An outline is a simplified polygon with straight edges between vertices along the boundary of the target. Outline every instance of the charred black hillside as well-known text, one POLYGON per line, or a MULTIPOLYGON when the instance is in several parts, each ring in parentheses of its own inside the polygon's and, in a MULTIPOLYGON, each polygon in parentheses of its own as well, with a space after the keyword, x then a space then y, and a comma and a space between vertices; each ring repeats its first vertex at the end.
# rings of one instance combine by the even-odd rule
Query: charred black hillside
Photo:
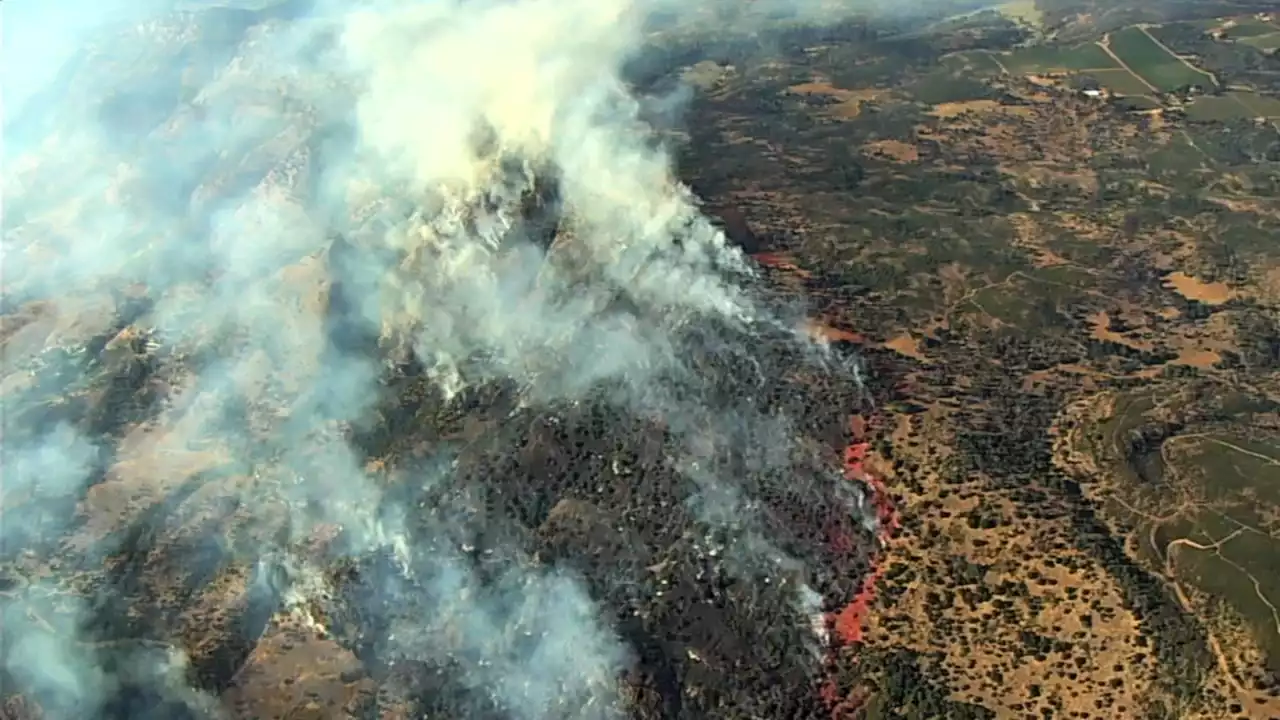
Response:
MULTIPOLYGON (((520 592, 508 586, 510 566, 531 566, 581 577, 608 614, 608 621, 634 653, 626 684, 634 718, 817 717, 828 712, 815 694, 823 646, 810 614, 839 607, 851 600, 868 568, 871 536, 862 526, 870 504, 837 473, 849 414, 865 408, 864 392, 850 370, 854 358, 802 349, 792 336, 760 327, 744 331, 702 322, 686 328, 678 336, 680 351, 694 371, 690 377, 670 377, 661 389, 681 416, 620 402, 621 393, 605 386, 585 401, 526 408, 513 387, 497 384, 474 387, 446 403, 414 362, 385 378, 386 400, 377 414, 389 421, 359 434, 356 442, 385 470, 393 504, 424 509, 410 524, 411 544, 462 557, 495 596, 520 592), (440 473, 440 458, 449 458, 446 478, 422 488, 420 477, 440 473), (707 522, 708 514, 735 513, 735 523, 707 522), (807 609, 801 585, 818 593, 807 609), (449 519, 468 517, 464 527, 449 519)), ((447 654, 424 664, 422 649, 402 643, 403 627, 437 611, 431 587, 442 570, 429 562, 405 569, 387 552, 342 564, 333 576, 338 592, 329 608, 340 641, 352 648, 380 684, 376 712, 432 717, 502 718, 508 713, 447 654)), ((593 716, 567 699, 562 717, 593 716)))

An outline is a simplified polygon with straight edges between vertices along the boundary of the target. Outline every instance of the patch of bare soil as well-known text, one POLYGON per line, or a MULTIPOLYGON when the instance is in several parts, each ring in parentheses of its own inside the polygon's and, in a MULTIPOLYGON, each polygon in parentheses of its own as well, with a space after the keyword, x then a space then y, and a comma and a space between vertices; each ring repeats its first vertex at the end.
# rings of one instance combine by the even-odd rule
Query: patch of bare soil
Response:
POLYGON ((923 362, 928 360, 927 356, 922 352, 919 346, 919 341, 909 333, 904 333, 895 337, 884 343, 884 347, 907 357, 923 362))
POLYGON ((801 95, 817 95, 833 98, 839 102, 829 112, 834 116, 844 118, 852 118, 858 116, 864 103, 880 99, 886 94, 884 90, 870 89, 846 89, 835 87, 826 78, 816 77, 813 81, 789 86, 788 92, 801 95))
POLYGON ((1112 330, 1112 319, 1106 311, 1096 313, 1090 316, 1092 327, 1091 336, 1095 339, 1105 342, 1111 342, 1133 348, 1140 351, 1149 351, 1154 347, 1151 342, 1134 338, 1127 334, 1118 333, 1112 330))
POLYGON ((315 720, 358 717, 360 706, 369 702, 375 687, 352 652, 329 639, 324 629, 302 611, 280 614, 269 626, 224 696, 235 717, 258 720, 315 720))
POLYGON ((907 163, 919 161, 919 152, 915 145, 896 140, 882 140, 868 143, 864 146, 864 150, 868 155, 883 157, 899 163, 907 163))
POLYGON ((1231 299, 1234 295, 1229 286, 1221 282, 1205 282, 1179 271, 1171 274, 1165 279, 1165 285, 1189 300, 1199 301, 1208 305, 1220 305, 1231 299))
POLYGON ((973 100, 969 101, 944 103, 937 104, 930 109, 929 114, 941 118, 956 118, 971 113, 993 112, 1001 107, 999 103, 993 100, 973 100))
POLYGON ((852 331, 838 328, 816 320, 810 320, 806 326, 806 330, 812 337, 824 339, 829 342, 848 342, 858 344, 864 343, 865 339, 862 335, 852 331))
POLYGON ((1184 350, 1179 355, 1172 363, 1179 365, 1183 365, 1205 369, 1212 367, 1221 361, 1222 357, 1218 353, 1211 350, 1184 350))

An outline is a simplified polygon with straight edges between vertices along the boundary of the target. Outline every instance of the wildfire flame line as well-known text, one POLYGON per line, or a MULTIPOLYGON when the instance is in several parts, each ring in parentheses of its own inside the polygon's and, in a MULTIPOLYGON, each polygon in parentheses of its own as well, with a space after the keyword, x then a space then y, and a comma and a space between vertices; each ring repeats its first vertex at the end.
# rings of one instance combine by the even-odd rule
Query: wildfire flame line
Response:
MULTIPOLYGON (((838 612, 831 614, 827 622, 834 628, 836 641, 832 649, 832 654, 841 647, 862 642, 871 602, 875 596, 877 584, 883 573, 883 557, 888 541, 900 526, 899 516, 882 479, 868 471, 864 463, 870 446, 866 439, 866 421, 860 416, 855 415, 850 418, 851 442, 844 451, 843 474, 848 481, 861 483, 870 489, 876 516, 876 537, 879 549, 873 556, 870 572, 863 578, 853 600, 838 612)), ((866 700, 863 692, 855 691, 842 699, 835 677, 829 677, 820 690, 821 697, 830 708, 833 720, 849 716, 866 700)), ((848 540, 843 537, 832 540, 848 540)))

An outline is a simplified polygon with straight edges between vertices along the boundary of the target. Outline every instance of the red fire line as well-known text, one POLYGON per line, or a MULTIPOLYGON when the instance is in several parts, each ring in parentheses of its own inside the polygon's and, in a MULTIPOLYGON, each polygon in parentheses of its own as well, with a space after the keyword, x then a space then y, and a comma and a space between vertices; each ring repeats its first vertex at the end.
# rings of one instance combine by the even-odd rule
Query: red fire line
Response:
MULTIPOLYGON (((876 535, 880 548, 873 558, 869 573, 863 579, 852 601, 829 619, 839 647, 862 642, 866 624, 878 582, 883 573, 883 555, 888 541, 900 526, 899 516, 881 478, 869 473, 864 462, 870 445, 865 440, 866 420, 856 415, 851 418, 850 425, 853 441, 844 451, 844 477, 851 482, 861 482, 871 490, 877 521, 876 535)), ((866 700, 857 690, 843 699, 833 677, 820 689, 821 697, 831 709, 833 720, 846 717, 860 706, 866 700)))

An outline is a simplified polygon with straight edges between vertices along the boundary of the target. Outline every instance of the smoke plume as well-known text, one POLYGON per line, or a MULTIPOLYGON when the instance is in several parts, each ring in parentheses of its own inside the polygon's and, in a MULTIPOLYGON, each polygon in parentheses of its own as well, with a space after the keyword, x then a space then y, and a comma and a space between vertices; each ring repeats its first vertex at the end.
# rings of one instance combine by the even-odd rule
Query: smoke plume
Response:
MULTIPOLYGON (((334 588, 294 550, 323 527, 341 527, 340 557, 379 557, 395 567, 380 578, 367 612, 400 605, 387 641, 392 656, 459 667, 469 689, 499 716, 526 719, 616 717, 626 712, 616 680, 634 656, 575 572, 535 562, 508 519, 485 515, 444 455, 402 471, 394 490, 350 438, 374 422, 389 368, 419 362, 445 404, 494 384, 509 388, 519 408, 601 397, 640 416, 661 418, 685 449, 673 462, 690 481, 689 503, 742 574, 791 574, 795 605, 810 614, 818 606, 800 563, 757 516, 755 476, 781 478, 795 454, 790 421, 737 396, 766 382, 746 337, 781 336, 815 372, 849 373, 841 361, 792 330, 799 317, 761 300, 750 262, 704 216, 620 72, 644 46, 646 27, 656 12, 683 12, 664 0, 320 0, 176 0, 118 4, 5 2, 3 273, 4 406, 1 559, 13 569, 3 591, 4 674, 55 718, 213 716, 217 702, 191 688, 182 652, 159 639, 122 644, 102 639, 105 625, 130 624, 121 603, 149 592, 141 569, 105 583, 129 557, 191 557, 215 535, 226 553, 260 569, 247 603, 299 611, 334 588), (689 350, 694 339, 703 352, 733 359, 745 372, 728 387, 708 382, 689 350), (489 547, 482 569, 468 547, 489 547)), ((786 4, 804 19, 827 17, 825 7, 786 4)), ((215 576, 223 566, 183 571, 215 576)))

